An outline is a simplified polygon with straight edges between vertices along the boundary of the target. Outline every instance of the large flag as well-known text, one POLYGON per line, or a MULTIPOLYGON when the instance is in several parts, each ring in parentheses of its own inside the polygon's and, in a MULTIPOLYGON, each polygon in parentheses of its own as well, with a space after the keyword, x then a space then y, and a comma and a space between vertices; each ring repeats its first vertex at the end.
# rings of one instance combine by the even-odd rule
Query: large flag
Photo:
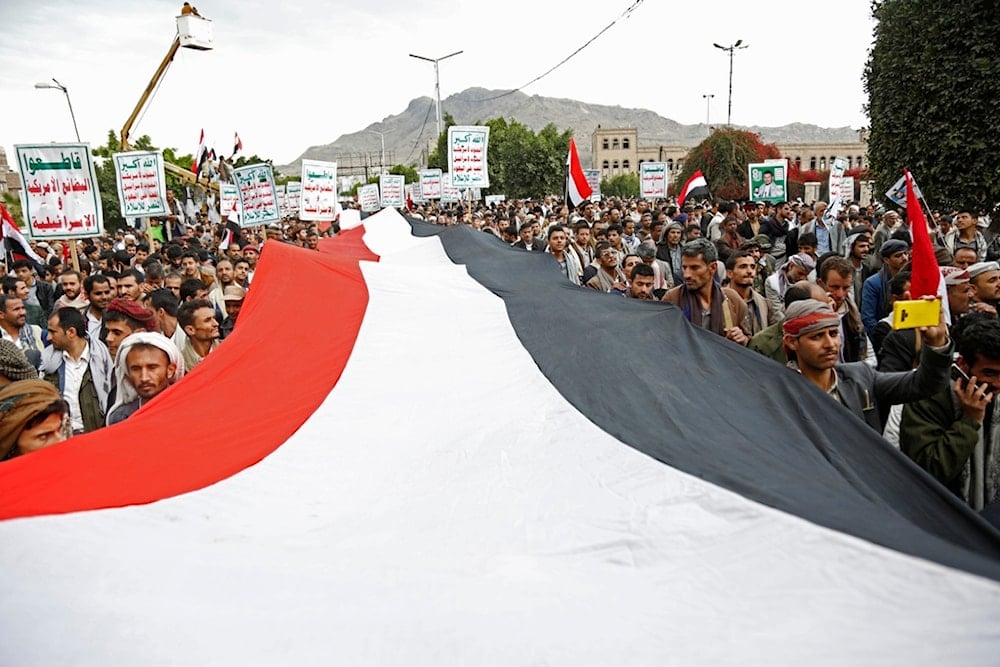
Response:
POLYGON ((697 170, 685 183, 678 194, 678 207, 682 207, 684 203, 689 197, 709 193, 708 183, 701 170, 697 170))
POLYGON ((569 200, 573 206, 578 206, 592 195, 592 189, 588 182, 580 161, 574 138, 570 137, 569 144, 569 149, 567 161, 568 168, 567 179, 567 191, 569 200))
POLYGON ((904 169, 907 221, 910 226, 912 241, 912 256, 911 294, 915 299, 924 296, 937 296, 941 293, 943 282, 927 227, 927 222, 918 197, 916 183, 909 171, 904 169))
POLYGON ((41 272, 46 262, 32 249, 18 227, 12 216, 6 207, 0 204, 0 217, 3 221, 0 225, 0 235, 5 245, 5 254, 9 253, 15 261, 19 259, 29 259, 35 263, 41 272))
POLYGON ((429 225, 387 209, 320 245, 320 252, 267 242, 235 331, 192 372, 123 423, 0 464, 0 603, 2 665, 289 664, 687 664, 848 665, 891 664, 995 665, 1000 651, 1000 534, 869 428, 796 373, 690 324, 669 304, 624 299, 572 286, 544 253, 519 253, 470 228, 429 225), (719 387, 755 387, 718 413, 719 387), (593 369, 599 367, 602 385, 622 391, 595 391, 593 369), (226 414, 226 437, 208 427, 226 414), (631 340, 637 354, 621 355, 620 340, 631 340), (309 312, 309 327, 288 327, 309 312))

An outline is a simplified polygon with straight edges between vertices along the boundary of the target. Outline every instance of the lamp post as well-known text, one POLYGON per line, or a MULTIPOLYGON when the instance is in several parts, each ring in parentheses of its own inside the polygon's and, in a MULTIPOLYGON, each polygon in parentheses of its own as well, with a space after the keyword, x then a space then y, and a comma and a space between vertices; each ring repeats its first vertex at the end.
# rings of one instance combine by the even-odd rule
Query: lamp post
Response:
POLYGON ((385 145, 384 138, 385 134, 382 132, 371 130, 365 130, 365 132, 376 134, 380 136, 381 144, 381 154, 380 173, 385 174, 385 145))
POLYGON ((732 91, 733 57, 735 50, 748 48, 749 44, 743 44, 742 40, 738 40, 727 48, 717 43, 712 44, 719 49, 728 52, 730 61, 729 66, 729 91, 727 117, 727 126, 731 126, 731 113, 732 91))
POLYGON ((66 87, 53 78, 52 81, 54 83, 42 82, 36 83, 34 87, 37 89, 56 89, 61 91, 65 94, 73 123, 77 141, 80 142, 80 137, 75 116, 68 91, 66 87))
POLYGON ((714 94, 703 94, 702 96, 706 101, 706 124, 707 130, 710 134, 710 106, 712 98, 714 98, 714 94))
POLYGON ((442 130, 442 120, 440 94, 439 73, 439 62, 446 59, 464 53, 461 50, 438 58, 430 58, 414 54, 409 54, 410 57, 434 63, 435 75, 436 116, 437 124, 437 136, 440 137, 442 130))

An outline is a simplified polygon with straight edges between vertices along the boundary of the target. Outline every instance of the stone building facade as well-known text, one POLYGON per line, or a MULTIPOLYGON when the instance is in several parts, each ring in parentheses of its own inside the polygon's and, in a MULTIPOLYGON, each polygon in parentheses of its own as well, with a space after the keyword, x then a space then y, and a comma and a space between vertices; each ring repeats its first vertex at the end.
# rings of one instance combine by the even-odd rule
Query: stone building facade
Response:
MULTIPOLYGON (((600 170, 602 179, 628 173, 638 173, 640 163, 649 161, 666 162, 673 173, 679 173, 683 168, 684 158, 693 146, 669 145, 658 145, 640 146, 637 128, 598 128, 592 133, 592 168, 600 170)), ((800 143, 778 144, 780 153, 789 160, 789 164, 798 164, 802 170, 827 170, 835 157, 847 157, 849 169, 867 166, 867 135, 859 132, 859 141, 852 143, 800 143)))

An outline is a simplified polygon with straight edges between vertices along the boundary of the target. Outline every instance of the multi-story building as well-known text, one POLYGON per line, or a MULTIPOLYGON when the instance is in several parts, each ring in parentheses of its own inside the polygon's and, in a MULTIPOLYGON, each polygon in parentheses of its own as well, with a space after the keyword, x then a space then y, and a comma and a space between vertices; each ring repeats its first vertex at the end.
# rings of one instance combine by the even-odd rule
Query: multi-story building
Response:
POLYGON ((0 146, 0 194, 8 192, 18 195, 21 188, 20 176, 18 172, 10 168, 5 149, 0 146))
MULTIPOLYGON (((600 170, 602 179, 626 173, 638 173, 640 163, 649 161, 666 162, 673 173, 679 173, 683 168, 684 158, 693 146, 671 145, 640 146, 637 128, 607 128, 597 127, 592 136, 592 168, 600 170)), ((847 143, 799 143, 777 144, 781 155, 789 160, 789 164, 797 164, 800 169, 826 171, 836 157, 847 157, 849 169, 867 166, 867 133, 859 132, 859 142, 847 143)))

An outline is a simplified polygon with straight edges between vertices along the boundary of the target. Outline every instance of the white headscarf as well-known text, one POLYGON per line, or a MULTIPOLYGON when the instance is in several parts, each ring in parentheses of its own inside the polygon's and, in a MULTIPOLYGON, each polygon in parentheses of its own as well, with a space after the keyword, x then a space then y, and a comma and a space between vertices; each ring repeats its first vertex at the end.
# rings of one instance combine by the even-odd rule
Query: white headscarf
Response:
POLYGON ((185 373, 185 367, 183 358, 177 346, 160 332, 153 332, 141 331, 132 334, 123 339, 118 349, 115 361, 115 373, 117 389, 116 400, 114 404, 108 411, 109 416, 119 407, 138 399, 139 397, 127 374, 127 365, 124 361, 132 347, 138 344, 145 344, 154 346, 164 351, 167 355, 171 364, 175 364, 175 372, 169 379, 169 384, 173 384, 183 377, 185 373))

